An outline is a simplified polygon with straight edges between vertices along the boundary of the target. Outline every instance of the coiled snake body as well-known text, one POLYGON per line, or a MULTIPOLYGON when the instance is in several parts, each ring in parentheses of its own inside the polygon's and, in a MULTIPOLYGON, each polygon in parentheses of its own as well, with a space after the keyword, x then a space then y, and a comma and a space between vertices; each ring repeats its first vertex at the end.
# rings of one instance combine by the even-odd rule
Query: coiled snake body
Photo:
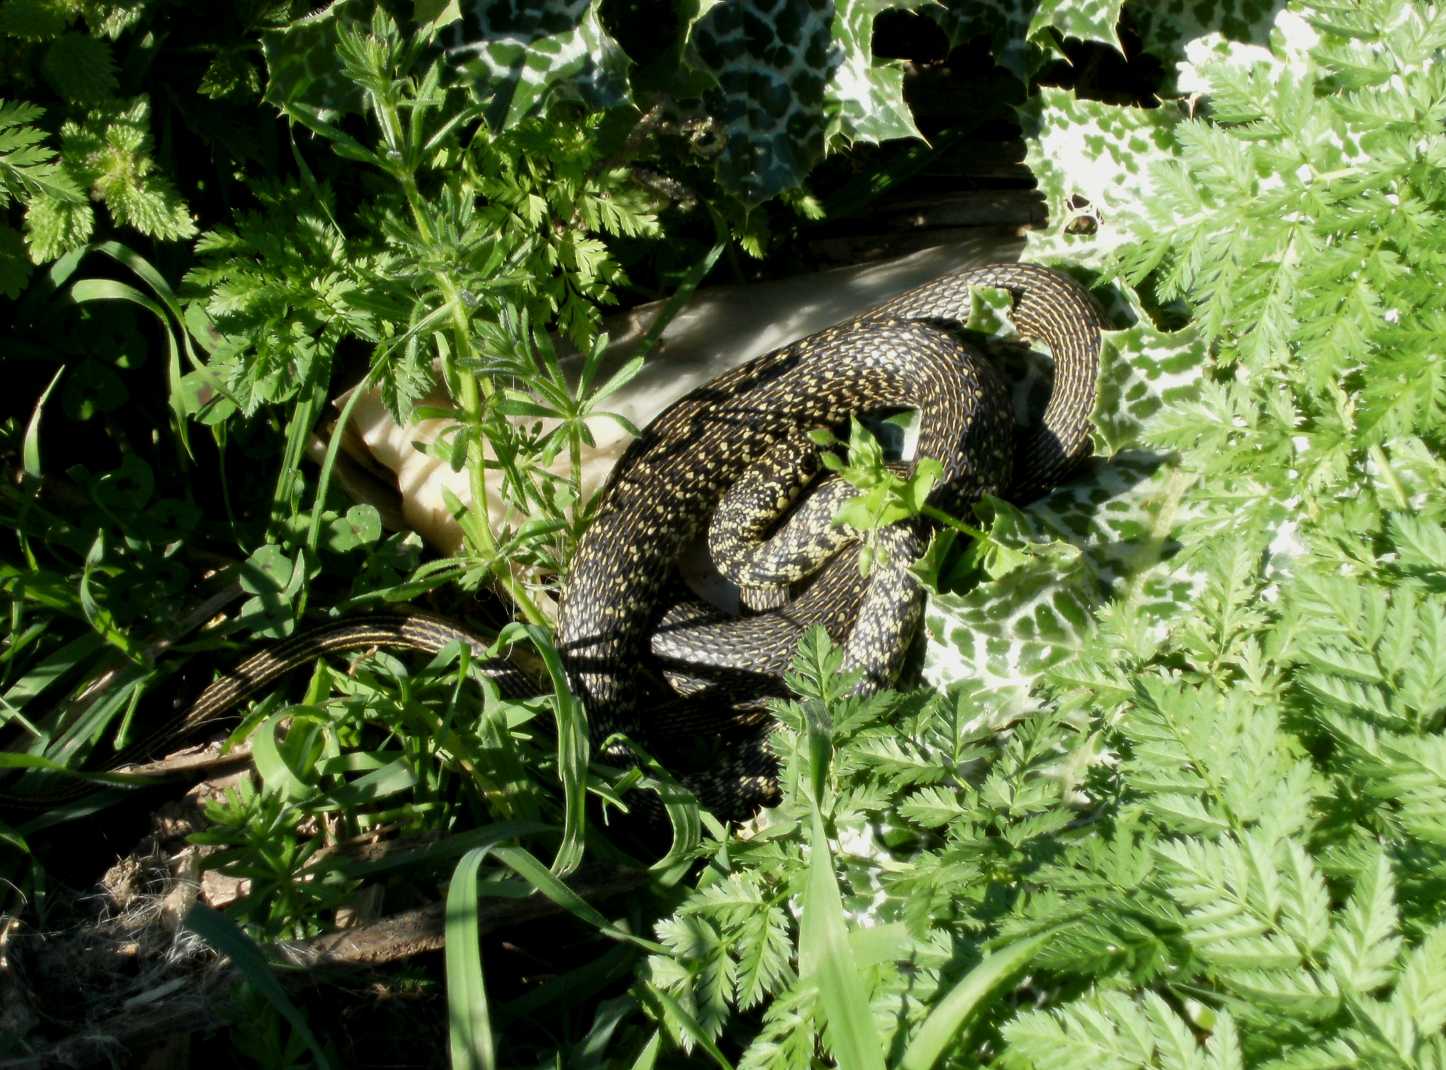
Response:
MULTIPOLYGON (((635 699, 648 655, 720 678, 724 692, 740 676, 775 680, 791 658, 803 627, 818 622, 845 648, 845 667, 861 669, 869 687, 891 682, 917 628, 923 594, 908 568, 923 550, 926 533, 918 522, 898 526, 888 537, 887 562, 864 581, 848 555, 830 564, 801 597, 781 609, 734 621, 696 603, 664 607, 675 562, 684 545, 699 534, 723 495, 756 466, 777 467, 798 454, 809 429, 837 425, 866 410, 905 406, 921 413, 916 457, 933 456, 945 467, 930 502, 955 512, 989 491, 1027 498, 1050 486, 1089 451, 1089 419, 1094 403, 1101 323, 1088 292, 1066 275, 1031 265, 995 264, 948 274, 897 296, 848 323, 824 330, 747 363, 688 394, 661 413, 623 455, 603 492, 603 503, 578 548, 564 588, 558 634, 574 687, 584 699, 597 729, 640 731, 645 737, 689 732, 696 719, 680 716, 678 725, 648 723, 646 706, 635 699), (1055 360, 1054 385, 1039 428, 1016 444, 1008 390, 990 364, 955 337, 970 312, 970 289, 976 286, 1002 287, 1015 299, 1011 317, 1022 336, 1047 343, 1055 360)), ((734 768, 762 798, 767 795, 765 760, 734 768)))
MULTIPOLYGON (((684 690, 701 690, 720 726, 731 723, 718 701, 731 702, 740 680, 777 680, 807 625, 820 622, 844 648, 847 665, 863 670, 868 687, 890 683, 917 627, 923 595, 908 569, 928 536, 920 522, 907 522, 886 533, 886 562, 864 579, 848 553, 826 564, 808 587, 782 607, 733 620, 695 602, 674 603, 676 562, 685 545, 702 534, 722 497, 741 479, 755 481, 750 499, 787 507, 779 487, 802 481, 788 472, 807 451, 806 432, 821 426, 837 427, 858 413, 885 408, 915 408, 921 412, 916 457, 933 456, 945 467, 929 501, 957 512, 986 491, 1024 498, 1048 487, 1087 452, 1100 342, 1100 319, 1085 289, 1067 276, 1034 265, 996 264, 951 273, 906 292, 862 315, 764 355, 694 390, 658 415, 615 466, 594 519, 582 538, 563 585, 557 640, 572 687, 584 701, 594 738, 624 729, 648 742, 695 732, 699 710, 646 691, 659 670, 684 669, 684 690), (1007 388, 990 364, 959 340, 974 286, 1000 287, 1014 297, 1012 319, 1022 336, 1047 343, 1054 357, 1054 385, 1040 427, 1016 441, 1007 388)), ((458 638, 485 647, 462 629, 427 614, 388 614, 328 624, 248 659, 209 686, 186 713, 146 746, 186 734, 286 672, 323 652, 386 646, 436 651, 458 638)), ((768 795, 766 760, 732 763, 731 773, 753 785, 735 790, 750 803, 768 795)), ((752 528, 767 528, 773 518, 753 516, 752 528)))

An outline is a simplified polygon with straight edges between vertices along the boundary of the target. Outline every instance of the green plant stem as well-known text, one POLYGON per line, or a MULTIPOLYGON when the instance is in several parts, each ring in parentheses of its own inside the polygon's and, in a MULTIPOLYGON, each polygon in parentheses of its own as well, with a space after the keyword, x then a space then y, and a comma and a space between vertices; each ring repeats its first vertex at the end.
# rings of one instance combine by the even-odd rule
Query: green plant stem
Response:
POLYGON ((570 510, 575 538, 579 532, 579 523, 583 513, 582 472, 582 461, 581 457, 582 437, 581 425, 575 423, 569 430, 569 459, 574 497, 570 510))
MULTIPOLYGON (((484 441, 481 431, 485 406, 492 402, 494 390, 490 382, 475 375, 470 369, 476 362, 469 317, 460 293, 452 279, 441 271, 433 276, 452 315, 455 355, 449 359, 451 376, 458 384, 458 402, 468 427, 467 464, 473 526, 481 544, 474 549, 488 561, 489 567, 527 622, 547 626, 550 622, 530 596, 521 581, 509 571, 499 551, 490 523, 488 495, 485 477, 486 461, 484 441)), ((424 243, 430 244, 434 239, 414 176, 408 171, 398 175, 416 226, 424 243)))
MULTIPOLYGON (((450 376, 458 383, 458 402, 468 427, 467 464, 473 523, 470 527, 480 543, 473 549, 487 560, 489 568, 527 622, 545 626, 550 623, 517 577, 510 572, 498 549, 496 538, 491 528, 485 477, 486 461, 484 441, 481 432, 485 404, 492 403, 492 383, 480 379, 469 369, 476 363, 468 312, 457 287, 449 276, 439 271, 433 275, 453 320, 455 356, 448 359, 450 376)), ((415 154, 403 150, 404 129, 396 102, 389 94, 373 97, 377 118, 390 149, 403 160, 392 172, 402 189, 422 243, 432 245, 435 239, 414 174, 415 154)))
POLYGON ((932 520, 951 528, 976 540, 984 541, 987 537, 984 532, 965 523, 935 507, 926 504, 921 509, 922 514, 932 520))
POLYGON ((1381 479, 1393 500, 1392 505, 1398 510, 1405 510, 1409 508, 1409 496, 1393 469, 1383 449, 1378 445, 1371 445, 1368 450, 1368 454, 1376 466, 1381 479))

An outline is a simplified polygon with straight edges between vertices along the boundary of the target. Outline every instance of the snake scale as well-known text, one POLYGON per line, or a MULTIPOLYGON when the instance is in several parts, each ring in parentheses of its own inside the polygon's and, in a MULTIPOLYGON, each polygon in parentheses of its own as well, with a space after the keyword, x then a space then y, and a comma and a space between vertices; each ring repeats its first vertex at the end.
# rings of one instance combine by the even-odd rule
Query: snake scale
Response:
MULTIPOLYGON (((1086 290, 1067 275, 1033 265, 993 264, 950 273, 900 294, 858 317, 769 352, 693 390, 658 414, 615 465, 563 583, 556 640, 572 687, 584 701, 595 740, 622 730, 667 753, 667 740, 703 740, 715 766, 705 778, 719 788, 708 802, 736 812, 768 799, 771 790, 769 758, 742 728, 757 720, 747 703, 728 712, 740 689, 775 690, 805 627, 822 623, 870 688, 892 683, 921 617, 922 591, 908 568, 923 550, 929 532, 917 519, 883 532, 883 563, 863 578, 854 554, 840 552, 790 599, 797 576, 762 575, 734 562, 733 573, 749 591, 772 581, 774 608, 735 618, 677 594, 677 559, 705 531, 726 496, 741 525, 764 535, 790 507, 788 488, 798 489, 810 429, 845 425, 850 417, 873 410, 911 408, 920 412, 916 457, 933 456, 945 467, 929 502, 957 513, 987 491, 1023 501, 1048 488, 1089 451, 1089 419, 1094 403, 1102 321, 1086 290), (1013 296, 1012 319, 1022 337, 1047 344, 1054 359, 1054 383, 1039 427, 1017 436, 1007 387, 998 373, 960 337, 974 286, 999 287, 1013 296), (685 699, 662 697, 652 689, 661 674, 675 680, 685 699)), ((186 713, 139 746, 150 749, 190 732, 317 654, 382 646, 436 651, 459 639, 481 652, 486 645, 456 625, 428 614, 408 613, 339 620, 252 656, 210 684, 186 713)), ((799 522, 774 537, 796 542, 799 522)))

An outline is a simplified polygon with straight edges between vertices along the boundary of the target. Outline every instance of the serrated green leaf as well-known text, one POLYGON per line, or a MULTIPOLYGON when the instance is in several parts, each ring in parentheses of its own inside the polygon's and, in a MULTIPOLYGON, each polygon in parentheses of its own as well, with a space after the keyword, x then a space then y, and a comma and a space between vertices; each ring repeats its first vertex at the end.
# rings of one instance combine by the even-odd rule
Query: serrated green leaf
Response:
POLYGON ((770 4, 760 0, 740 0, 713 6, 694 23, 688 51, 692 63, 705 77, 708 87, 705 93, 706 112, 718 125, 722 141, 717 164, 720 180, 750 201, 759 202, 798 184, 825 151, 825 90, 840 58, 833 40, 834 5, 826 0, 803 0, 789 4, 770 4))
POLYGON ((52 260, 71 250, 79 248, 90 238, 94 224, 94 213, 90 204, 83 199, 79 201, 61 200, 47 195, 35 196, 27 206, 25 214, 25 238, 31 261, 37 265, 52 260))
POLYGON ((1334 927, 1328 961, 1333 973, 1347 992, 1367 996, 1391 980, 1393 965, 1400 947, 1394 876, 1389 860, 1384 853, 1377 853, 1368 861, 1359 874, 1345 910, 1334 927))
POLYGON ((75 14, 74 6, 61 0, 6 0, 0 7, 0 33, 22 39, 36 41, 53 39, 62 33, 75 14))
POLYGON ((1417 946, 1406 955, 1405 964, 1392 999, 1409 1018, 1417 1033, 1423 1037, 1438 1033, 1446 1022, 1446 945, 1446 927, 1438 926, 1429 931, 1417 946))
POLYGON ((47 48, 42 66, 47 78, 62 96, 70 101, 82 103, 103 101, 116 93, 118 85, 114 59, 109 45, 106 41, 84 34, 71 32, 62 35, 47 48))
POLYGON ((353 6, 349 0, 335 1, 277 30, 268 30, 260 37, 268 75, 264 99, 278 106, 310 105, 327 122, 346 114, 356 114, 362 111, 361 89, 343 73, 338 48, 338 28, 346 23, 353 6))
POLYGON ((627 75, 631 61, 602 25, 596 0, 472 0, 462 5, 463 21, 455 25, 447 57, 473 78, 486 107, 486 120, 494 131, 503 131, 541 110, 551 94, 579 101, 592 109, 603 110, 631 101, 627 75))

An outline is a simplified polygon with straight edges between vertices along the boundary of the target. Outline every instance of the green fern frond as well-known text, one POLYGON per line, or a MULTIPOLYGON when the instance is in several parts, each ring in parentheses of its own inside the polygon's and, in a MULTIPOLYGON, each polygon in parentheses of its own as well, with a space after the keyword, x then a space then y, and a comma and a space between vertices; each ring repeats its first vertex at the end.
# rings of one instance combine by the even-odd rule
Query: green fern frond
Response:
POLYGON ((85 197, 74 181, 57 162, 56 151, 44 145, 48 134, 35 124, 44 114, 44 109, 31 103, 0 100, 0 208, 14 199, 26 204, 37 198, 45 198, 57 204, 71 205, 84 203, 85 197))

